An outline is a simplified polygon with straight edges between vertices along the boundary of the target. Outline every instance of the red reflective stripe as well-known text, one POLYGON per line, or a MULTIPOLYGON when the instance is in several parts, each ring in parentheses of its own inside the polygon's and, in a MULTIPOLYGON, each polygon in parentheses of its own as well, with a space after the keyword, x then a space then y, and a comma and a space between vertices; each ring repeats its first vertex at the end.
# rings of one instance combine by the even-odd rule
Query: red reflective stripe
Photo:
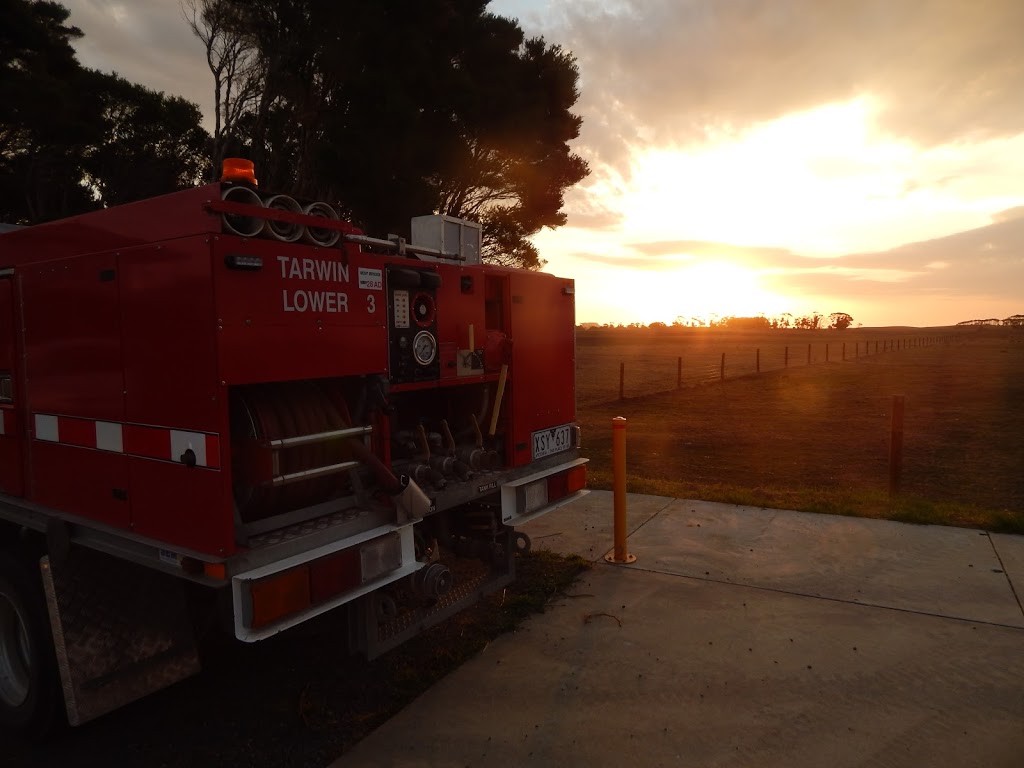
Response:
POLYGON ((166 460, 171 459, 171 446, 170 431, 166 429, 140 426, 136 425, 125 425, 124 434, 124 451, 128 454, 166 460))
MULTIPOLYGON (((195 440, 203 439, 206 456, 204 467, 221 469, 220 435, 158 427, 153 427, 103 420, 105 446, 99 447, 97 441, 97 421, 83 418, 35 413, 35 423, 46 425, 45 435, 36 438, 67 445, 117 452, 116 430, 120 428, 120 441, 121 453, 133 456, 168 461, 178 461, 178 457, 172 455, 172 431, 194 436, 195 440)), ((17 426, 17 417, 13 410, 0 408, 0 434, 13 434, 17 426)))
POLYGON ((95 422, 90 420, 66 417, 59 417, 59 442, 84 447, 96 448, 96 435, 95 422))
POLYGON ((206 434, 206 467, 220 469, 220 455, 219 436, 206 434))

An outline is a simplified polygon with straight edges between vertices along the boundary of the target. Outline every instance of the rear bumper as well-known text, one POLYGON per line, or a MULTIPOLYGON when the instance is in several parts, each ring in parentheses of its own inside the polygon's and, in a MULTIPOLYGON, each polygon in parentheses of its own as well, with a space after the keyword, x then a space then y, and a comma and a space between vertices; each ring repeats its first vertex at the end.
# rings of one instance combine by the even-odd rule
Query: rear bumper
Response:
POLYGON ((413 527, 412 523, 399 527, 389 525, 369 530, 359 535, 316 548, 277 562, 234 575, 231 579, 235 637, 246 642, 256 642, 278 633, 412 574, 424 565, 415 558, 413 527), (397 568, 366 582, 286 615, 264 626, 253 627, 253 585, 260 581, 303 566, 396 532, 400 538, 400 561, 397 568))
POLYGON ((506 483, 501 487, 501 499, 502 521, 507 526, 520 525, 545 514, 557 508, 581 498, 590 492, 584 488, 578 489, 556 499, 546 501, 539 506, 534 506, 529 496, 529 488, 554 476, 569 472, 579 467, 584 467, 590 460, 585 458, 578 458, 520 478, 506 483))

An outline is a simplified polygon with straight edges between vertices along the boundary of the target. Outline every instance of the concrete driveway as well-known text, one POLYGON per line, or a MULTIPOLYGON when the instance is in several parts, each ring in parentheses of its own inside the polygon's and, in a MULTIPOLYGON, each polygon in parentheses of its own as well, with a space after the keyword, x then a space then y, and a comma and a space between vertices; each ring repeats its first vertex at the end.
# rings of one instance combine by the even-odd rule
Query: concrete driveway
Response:
POLYGON ((566 596, 511 635, 501 637, 359 744, 336 766, 808 766, 965 766, 1021 768, 1024 757, 1024 537, 635 495, 629 496, 630 550, 638 562, 627 566, 606 564, 601 557, 611 548, 612 496, 596 492, 525 527, 535 547, 582 555, 595 563, 566 596))

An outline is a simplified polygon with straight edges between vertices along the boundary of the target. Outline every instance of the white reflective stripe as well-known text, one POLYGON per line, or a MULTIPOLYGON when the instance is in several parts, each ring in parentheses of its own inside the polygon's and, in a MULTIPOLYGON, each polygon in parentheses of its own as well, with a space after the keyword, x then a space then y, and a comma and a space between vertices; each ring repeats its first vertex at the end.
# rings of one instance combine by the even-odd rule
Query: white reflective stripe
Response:
POLYGON ((35 414, 35 437, 39 440, 54 442, 59 442, 59 434, 58 417, 53 415, 41 414, 35 414))
POLYGON ((101 450, 119 453, 123 453, 123 432, 121 423, 98 421, 95 423, 96 435, 96 447, 101 450))
POLYGON ((180 457, 190 448, 195 455, 197 466, 207 466, 206 447, 206 434, 175 430, 170 430, 171 442, 171 461, 180 461, 180 457))

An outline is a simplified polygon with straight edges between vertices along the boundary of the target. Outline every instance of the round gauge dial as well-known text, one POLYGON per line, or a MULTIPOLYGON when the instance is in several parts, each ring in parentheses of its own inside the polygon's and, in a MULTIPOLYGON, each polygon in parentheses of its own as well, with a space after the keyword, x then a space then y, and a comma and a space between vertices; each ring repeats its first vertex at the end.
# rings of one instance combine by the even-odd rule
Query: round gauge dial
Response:
POLYGON ((429 332, 425 331, 420 331, 415 337, 413 341, 413 354, 417 363, 424 366, 431 364, 435 359, 437 351, 437 344, 433 335, 429 332))

